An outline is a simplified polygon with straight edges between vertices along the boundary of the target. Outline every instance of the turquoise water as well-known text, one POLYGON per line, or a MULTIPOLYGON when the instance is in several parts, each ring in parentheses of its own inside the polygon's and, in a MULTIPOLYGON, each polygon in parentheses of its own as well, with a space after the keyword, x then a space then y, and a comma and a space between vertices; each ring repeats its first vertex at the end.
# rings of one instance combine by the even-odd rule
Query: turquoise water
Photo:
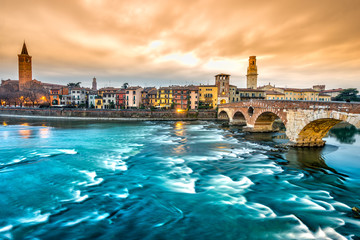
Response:
POLYGON ((322 149, 292 149, 282 152, 277 151, 276 145, 286 142, 280 134, 247 134, 235 127, 226 128, 215 122, 70 122, 15 120, 1 119, 0 130, 0 239, 359 239, 360 235, 360 220, 353 217, 351 208, 360 204, 360 135, 355 129, 342 129, 332 132, 326 140, 328 145, 322 149))

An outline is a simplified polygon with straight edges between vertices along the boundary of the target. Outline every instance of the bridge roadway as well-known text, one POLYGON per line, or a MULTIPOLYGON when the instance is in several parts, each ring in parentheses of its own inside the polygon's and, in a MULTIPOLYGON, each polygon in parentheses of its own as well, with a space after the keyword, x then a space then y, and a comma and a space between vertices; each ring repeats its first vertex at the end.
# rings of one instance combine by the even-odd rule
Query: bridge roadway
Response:
POLYGON ((229 120, 230 124, 239 125, 247 125, 252 131, 259 132, 269 131, 273 130, 273 124, 276 119, 280 119, 284 124, 286 128, 286 134, 290 141, 294 146, 305 147, 322 146, 326 143, 322 139, 333 126, 342 121, 350 123, 360 130, 360 103, 331 102, 309 101, 295 101, 273 100, 251 100, 247 101, 219 105, 218 110, 218 119, 225 120, 229 120))

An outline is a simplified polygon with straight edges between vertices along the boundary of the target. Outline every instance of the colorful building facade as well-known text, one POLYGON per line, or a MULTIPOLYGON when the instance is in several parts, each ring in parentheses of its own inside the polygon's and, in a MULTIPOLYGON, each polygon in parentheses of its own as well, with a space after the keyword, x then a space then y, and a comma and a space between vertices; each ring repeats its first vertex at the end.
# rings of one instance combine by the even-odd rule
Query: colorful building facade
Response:
POLYGON ((103 109, 103 100, 101 96, 96 96, 95 99, 95 109, 103 109))
POLYGON ((274 91, 266 91, 266 99, 269 100, 284 100, 285 98, 285 94, 280 92, 274 91))
POLYGON ((125 107, 128 108, 139 108, 141 103, 141 95, 143 88, 139 86, 134 86, 136 87, 128 87, 125 91, 125 107))
POLYGON ((188 109, 189 105, 190 92, 188 87, 186 86, 173 86, 172 88, 173 94, 173 98, 174 108, 176 109, 180 109, 184 110, 188 109))
POLYGON ((124 109, 126 105, 126 89, 121 89, 116 92, 116 108, 119 109, 124 109))
POLYGON ((171 87, 162 87, 158 89, 157 98, 157 102, 156 107, 161 108, 170 109, 173 105, 173 91, 171 87))
POLYGON ((199 108, 210 108, 215 109, 217 106, 218 98, 218 87, 215 85, 200 85, 199 88, 199 108))
POLYGON ((189 109, 194 110, 198 109, 199 101, 199 87, 195 86, 189 86, 189 93, 190 91, 189 98, 189 109))
POLYGON ((158 91, 157 89, 152 89, 154 90, 149 91, 147 95, 149 100, 149 107, 156 107, 157 103, 157 99, 158 91))

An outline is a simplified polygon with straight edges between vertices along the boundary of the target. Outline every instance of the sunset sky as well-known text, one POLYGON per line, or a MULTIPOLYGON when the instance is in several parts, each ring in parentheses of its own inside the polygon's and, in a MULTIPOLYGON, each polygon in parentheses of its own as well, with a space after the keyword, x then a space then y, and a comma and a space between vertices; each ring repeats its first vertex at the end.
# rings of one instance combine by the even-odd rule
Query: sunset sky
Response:
POLYGON ((91 86, 92 76, 98 78, 98 87, 111 86, 118 87, 127 81, 130 85, 159 86, 214 83, 214 74, 222 72, 232 74, 230 83, 245 88, 246 71, 249 55, 256 55, 259 75, 258 86, 270 83, 284 87, 311 87, 315 84, 326 84, 327 89, 341 87, 360 87, 360 0, 279 0, 275 1, 263 0, 244 1, 238 0, 178 0, 125 1, 115 0, 31 0, 0 0, 0 78, 5 79, 18 79, 17 58, 25 39, 29 53, 33 58, 33 77, 44 82, 67 84, 69 82, 82 82, 84 86, 91 86))

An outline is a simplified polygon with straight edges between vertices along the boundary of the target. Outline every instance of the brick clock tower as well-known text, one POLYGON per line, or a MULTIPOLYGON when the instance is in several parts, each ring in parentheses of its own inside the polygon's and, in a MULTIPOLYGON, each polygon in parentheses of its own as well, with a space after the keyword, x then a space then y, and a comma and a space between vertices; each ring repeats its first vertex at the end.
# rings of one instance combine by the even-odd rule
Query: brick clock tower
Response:
POLYGON ((222 104, 229 103, 229 87, 230 75, 221 73, 215 76, 215 84, 218 89, 218 103, 216 104, 222 104))
POLYGON ((247 70, 247 88, 252 89, 256 89, 257 87, 257 78, 258 74, 257 73, 256 56, 250 56, 249 59, 249 66, 247 70))
POLYGON ((32 64, 31 60, 32 58, 28 53, 25 42, 24 43, 22 49, 21 54, 18 55, 19 77, 19 90, 21 91, 26 87, 27 83, 31 82, 32 80, 32 64))

